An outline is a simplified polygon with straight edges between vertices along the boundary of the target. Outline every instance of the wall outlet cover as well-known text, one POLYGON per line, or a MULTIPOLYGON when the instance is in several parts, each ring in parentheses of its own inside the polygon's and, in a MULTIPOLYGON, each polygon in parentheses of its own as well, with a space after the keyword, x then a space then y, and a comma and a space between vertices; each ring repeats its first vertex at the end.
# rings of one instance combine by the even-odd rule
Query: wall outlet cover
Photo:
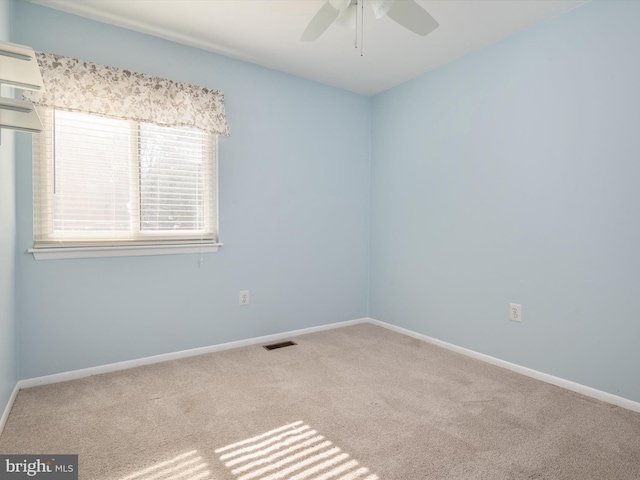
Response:
POLYGON ((239 306, 245 306, 249 305, 249 290, 239 291, 239 306))
POLYGON ((518 304, 510 303, 509 306, 509 320, 517 322, 522 322, 522 305, 518 304))

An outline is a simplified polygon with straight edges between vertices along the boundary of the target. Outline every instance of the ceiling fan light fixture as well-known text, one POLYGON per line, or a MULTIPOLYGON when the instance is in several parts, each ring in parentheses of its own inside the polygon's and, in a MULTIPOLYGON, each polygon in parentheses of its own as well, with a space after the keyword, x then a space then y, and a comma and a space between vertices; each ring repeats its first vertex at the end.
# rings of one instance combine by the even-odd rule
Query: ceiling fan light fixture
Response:
POLYGON ((351 5, 352 1, 353 0, 329 0, 330 5, 337 10, 341 11, 341 12, 345 10, 351 5))
POLYGON ((387 14, 394 4, 395 0, 369 0, 370 3, 374 12, 375 19, 380 19, 387 15, 387 14))
MULTIPOLYGON (((405 28, 421 36, 426 36, 438 27, 439 23, 415 0, 369 0, 376 18, 381 18, 385 16, 405 28)), ((301 41, 316 41, 334 22, 357 29, 358 7, 364 8, 364 0, 326 0, 324 4, 311 20, 307 26, 301 37, 301 41)), ((364 10, 360 19, 362 27, 364 22, 364 10)), ((360 31, 361 41, 363 27, 360 31)))
POLYGON ((341 11, 334 23, 338 24, 337 25, 351 29, 356 29, 357 13, 357 5, 354 3, 349 6, 345 10, 341 11))

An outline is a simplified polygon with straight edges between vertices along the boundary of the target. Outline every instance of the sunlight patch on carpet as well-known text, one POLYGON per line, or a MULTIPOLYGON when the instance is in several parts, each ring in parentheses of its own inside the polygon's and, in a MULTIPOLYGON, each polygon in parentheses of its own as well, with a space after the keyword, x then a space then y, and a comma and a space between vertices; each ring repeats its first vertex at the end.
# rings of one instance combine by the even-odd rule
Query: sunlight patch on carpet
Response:
POLYGON ((289 480, 378 480, 378 476, 372 473, 327 439, 302 421, 297 421, 214 450, 222 463, 240 480, 276 480, 285 478, 289 480))
POLYGON ((119 480, 214 480, 208 465, 199 454, 197 450, 192 450, 165 461, 157 463, 149 467, 122 478, 119 480))

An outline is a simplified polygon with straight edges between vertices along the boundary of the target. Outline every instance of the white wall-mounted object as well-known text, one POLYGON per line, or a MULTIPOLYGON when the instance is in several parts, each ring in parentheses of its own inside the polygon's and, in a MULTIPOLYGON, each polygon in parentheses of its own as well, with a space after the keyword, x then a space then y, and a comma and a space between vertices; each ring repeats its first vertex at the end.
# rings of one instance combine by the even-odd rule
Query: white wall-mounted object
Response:
POLYGON ((36 90, 36 91, 44 89, 43 81, 35 54, 32 48, 16 44, 5 42, 0 42, 0 83, 13 86, 22 89, 36 90))
POLYGON ((509 306, 509 320, 516 322, 522 322, 522 305, 518 304, 510 303, 509 306))
POLYGON ((14 129, 34 133, 38 133, 42 131, 42 124, 35 110, 35 107, 32 103, 20 100, 16 100, 8 98, 0 97, 0 128, 5 128, 14 129))
POLYGON ((239 306, 245 306, 249 305, 249 290, 239 291, 239 306))
MULTIPOLYGON (((0 85, 6 85, 17 88, 40 91, 44 89, 43 79, 33 49, 24 46, 6 42, 0 42, 0 85)), ((33 105, 29 102, 4 97, 0 97, 0 128, 6 128, 35 133, 42 131, 42 124, 33 105)))

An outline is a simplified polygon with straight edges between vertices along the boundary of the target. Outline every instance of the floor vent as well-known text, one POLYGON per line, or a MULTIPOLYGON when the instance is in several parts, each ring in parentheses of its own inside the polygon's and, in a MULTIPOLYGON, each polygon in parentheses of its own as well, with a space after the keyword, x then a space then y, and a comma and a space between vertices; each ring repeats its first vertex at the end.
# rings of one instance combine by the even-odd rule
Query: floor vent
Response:
POLYGON ((268 350, 272 350, 290 346, 297 345, 295 342, 291 341, 286 341, 284 342, 276 343, 268 345, 264 345, 263 347, 268 350))

